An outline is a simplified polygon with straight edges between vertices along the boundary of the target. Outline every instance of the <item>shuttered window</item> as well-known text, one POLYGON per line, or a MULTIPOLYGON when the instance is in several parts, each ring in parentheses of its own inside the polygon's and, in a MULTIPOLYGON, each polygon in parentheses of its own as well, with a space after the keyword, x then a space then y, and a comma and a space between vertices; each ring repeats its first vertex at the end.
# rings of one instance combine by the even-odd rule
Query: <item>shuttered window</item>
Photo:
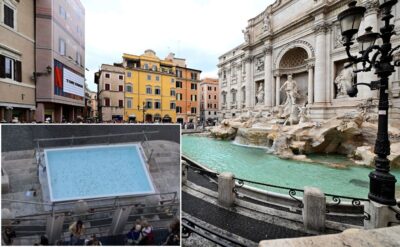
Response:
POLYGON ((15 81, 22 82, 22 66, 21 62, 5 56, 1 55, 0 56, 0 78, 7 78, 15 81))

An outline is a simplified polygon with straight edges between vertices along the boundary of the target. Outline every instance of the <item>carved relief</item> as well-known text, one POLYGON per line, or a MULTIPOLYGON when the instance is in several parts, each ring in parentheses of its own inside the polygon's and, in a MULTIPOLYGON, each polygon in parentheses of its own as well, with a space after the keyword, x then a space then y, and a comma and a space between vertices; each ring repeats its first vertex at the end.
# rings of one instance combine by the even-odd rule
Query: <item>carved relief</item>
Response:
POLYGON ((344 42, 343 37, 341 33, 341 30, 339 25, 336 25, 334 29, 334 34, 335 32, 334 39, 334 47, 335 49, 343 47, 344 42))
POLYGON ((263 27, 263 31, 266 32, 270 32, 271 30, 271 20, 270 16, 266 13, 264 14, 263 27))
POLYGON ((263 72, 264 70, 264 57, 258 57, 255 64, 256 68, 256 71, 259 72, 263 72))
POLYGON ((325 23, 320 23, 316 25, 315 26, 313 30, 314 30, 314 31, 317 35, 320 34, 324 34, 329 31, 331 27, 330 26, 329 24, 325 23))

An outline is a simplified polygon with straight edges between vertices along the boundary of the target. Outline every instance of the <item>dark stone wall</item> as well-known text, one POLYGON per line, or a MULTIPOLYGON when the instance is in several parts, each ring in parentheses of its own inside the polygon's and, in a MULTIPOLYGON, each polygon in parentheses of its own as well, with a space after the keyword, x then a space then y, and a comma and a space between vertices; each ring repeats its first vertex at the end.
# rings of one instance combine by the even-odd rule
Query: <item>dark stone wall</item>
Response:
MULTIPOLYGON (((1 125, 1 142, 2 152, 29 150, 33 149, 36 144, 33 140, 38 139, 49 138, 91 136, 114 134, 126 134, 145 131, 158 131, 158 133, 147 135, 149 140, 165 140, 180 143, 180 125, 96 125, 52 125, 1 125)), ((125 135, 118 137, 74 140, 74 145, 87 144, 113 143, 128 142, 137 142, 143 140, 143 135, 125 135)), ((70 140, 41 142, 41 147, 45 147, 66 146, 71 144, 70 140)))

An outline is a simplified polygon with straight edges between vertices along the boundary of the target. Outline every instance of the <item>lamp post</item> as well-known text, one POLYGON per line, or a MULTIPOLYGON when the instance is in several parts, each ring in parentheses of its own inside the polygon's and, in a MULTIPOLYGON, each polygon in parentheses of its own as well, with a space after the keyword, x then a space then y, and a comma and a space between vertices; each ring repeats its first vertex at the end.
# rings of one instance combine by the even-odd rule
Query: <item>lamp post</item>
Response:
POLYGON ((379 0, 380 8, 382 12, 382 21, 384 21, 384 26, 380 29, 380 33, 373 33, 371 27, 367 28, 365 33, 357 38, 359 45, 359 52, 360 56, 353 56, 350 51, 352 45, 354 44, 353 39, 358 32, 360 24, 366 10, 364 7, 356 6, 357 1, 352 1, 347 9, 338 15, 347 55, 352 64, 362 63, 362 68, 355 71, 355 73, 371 71, 373 68, 380 80, 367 83, 359 83, 355 84, 347 91, 350 97, 356 97, 358 93, 357 85, 363 85, 367 86, 374 90, 379 90, 379 114, 377 139, 375 145, 375 152, 376 156, 375 161, 375 170, 369 174, 370 182, 369 199, 380 204, 392 206, 396 205, 395 190, 396 178, 390 172, 390 162, 387 157, 390 153, 390 144, 388 132, 388 112, 389 108, 388 89, 389 76, 395 71, 395 66, 400 66, 400 60, 393 61, 393 53, 400 48, 400 46, 393 48, 390 40, 394 34, 394 25, 390 24, 390 20, 394 17, 391 13, 392 8, 399 0, 379 0), (375 43, 378 39, 382 39, 382 45, 376 45, 375 43))

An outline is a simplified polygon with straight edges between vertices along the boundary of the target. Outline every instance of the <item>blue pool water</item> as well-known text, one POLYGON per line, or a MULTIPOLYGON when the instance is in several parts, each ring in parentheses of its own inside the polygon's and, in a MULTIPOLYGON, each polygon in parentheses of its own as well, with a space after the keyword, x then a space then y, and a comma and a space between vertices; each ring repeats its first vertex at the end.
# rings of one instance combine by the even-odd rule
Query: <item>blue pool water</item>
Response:
POLYGON ((145 164, 142 158, 140 150, 138 145, 116 145, 110 146, 58 149, 51 149, 45 150, 46 159, 51 201, 55 202, 60 201, 74 200, 103 197, 133 195, 141 195, 154 193, 154 188, 145 164))
MULTIPOLYGON (((215 140, 210 138, 190 136, 182 136, 182 150, 183 154, 203 165, 218 172, 232 171, 237 178, 264 183, 293 188, 302 189, 306 186, 312 186, 322 189, 323 192, 337 195, 366 198, 369 190, 369 173, 373 170, 370 168, 356 166, 344 156, 332 155, 327 156, 319 155, 313 155, 312 158, 321 163, 311 163, 289 160, 283 160, 273 155, 267 154, 265 150, 234 145, 232 142, 215 140), (326 164, 342 164, 347 166, 343 169, 337 169, 326 164)), ((271 189, 271 187, 258 186, 249 184, 260 189, 282 193, 287 193, 287 190, 282 191, 271 189)), ((400 170, 392 170, 392 174, 400 181, 400 170)), ((400 197, 400 188, 396 187, 397 197, 400 197)))

